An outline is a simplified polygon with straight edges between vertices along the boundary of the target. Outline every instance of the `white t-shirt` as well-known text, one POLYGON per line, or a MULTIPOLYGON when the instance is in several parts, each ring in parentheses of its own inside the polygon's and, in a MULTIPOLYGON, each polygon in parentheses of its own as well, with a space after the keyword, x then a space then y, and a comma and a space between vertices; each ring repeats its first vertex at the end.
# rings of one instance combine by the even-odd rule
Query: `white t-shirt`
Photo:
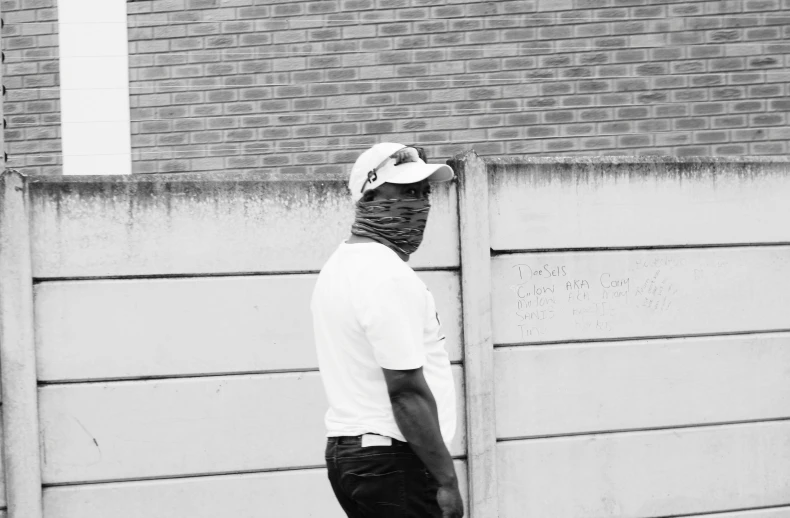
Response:
POLYGON ((448 445, 454 436, 456 424, 455 389, 445 342, 433 297, 421 279, 396 253, 384 245, 374 242, 350 244, 343 242, 327 261, 320 273, 314 289, 311 304, 319 368, 330 406, 325 417, 327 436, 354 436, 373 433, 406 441, 395 421, 382 369, 407 370, 422 367, 425 379, 436 401, 442 437, 448 445))

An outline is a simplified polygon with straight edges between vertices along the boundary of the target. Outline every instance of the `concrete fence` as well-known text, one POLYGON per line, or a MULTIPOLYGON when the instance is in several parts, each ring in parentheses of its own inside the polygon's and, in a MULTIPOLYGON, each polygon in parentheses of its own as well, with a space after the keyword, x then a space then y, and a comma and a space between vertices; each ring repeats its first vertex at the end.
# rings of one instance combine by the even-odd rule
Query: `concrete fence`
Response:
MULTIPOLYGON (((790 160, 625 158, 484 160, 469 154, 453 159, 459 182, 436 186, 426 241, 410 262, 434 294, 445 329, 458 390, 459 433, 451 446, 471 516, 586 518, 710 515, 744 518, 790 517, 790 224, 790 160)), ((78 518, 341 517, 322 467, 325 401, 313 346, 309 301, 316 274, 333 249, 347 236, 353 213, 344 178, 235 174, 146 175, 118 177, 26 177, 6 172, 0 214, 0 361, 2 374, 5 493, 0 493, 9 518, 78 518)))

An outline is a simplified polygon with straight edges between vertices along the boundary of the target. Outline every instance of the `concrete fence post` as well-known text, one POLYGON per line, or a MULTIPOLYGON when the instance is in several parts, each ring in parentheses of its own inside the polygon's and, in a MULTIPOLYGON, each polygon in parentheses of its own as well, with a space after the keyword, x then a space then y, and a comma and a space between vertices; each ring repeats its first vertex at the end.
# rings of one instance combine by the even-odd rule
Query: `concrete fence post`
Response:
POLYGON ((488 198, 488 178, 485 162, 472 151, 457 157, 451 162, 458 175, 458 198, 460 233, 462 300, 467 437, 467 456, 469 495, 469 517, 474 518, 495 518, 498 514, 498 503, 496 467, 496 446, 493 368, 494 364, 491 319, 491 293, 488 198))
POLYGON ((15 171, 6 171, 0 177, 0 279, 0 382, 2 386, 2 400, 6 492, 9 518, 42 518, 42 494, 39 437, 37 380, 34 343, 33 294, 27 191, 25 177, 15 171))

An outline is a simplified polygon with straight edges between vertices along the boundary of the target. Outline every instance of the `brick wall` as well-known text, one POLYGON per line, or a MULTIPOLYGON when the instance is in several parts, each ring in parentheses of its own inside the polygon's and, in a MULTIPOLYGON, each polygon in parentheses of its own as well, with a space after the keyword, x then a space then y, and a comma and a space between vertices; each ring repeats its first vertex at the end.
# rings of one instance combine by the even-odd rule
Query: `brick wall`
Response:
MULTIPOLYGON (((643 154, 696 155, 787 154, 790 137, 790 0, 515 0, 488 2, 453 0, 144 0, 128 2, 129 20, 133 166, 135 172, 267 169, 296 171, 340 172, 366 146, 381 140, 421 143, 437 161, 472 147, 481 155, 643 154)), ((2 0, 4 31, 8 164, 28 174, 61 174, 61 154, 55 0, 2 0)))
POLYGON ((483 155, 540 154, 635 154, 700 155, 784 154, 788 152, 790 93, 790 0, 679 1, 655 0, 516 0, 495 2, 431 0, 154 0, 129 3, 134 169, 139 172, 276 168, 282 171, 342 171, 361 149, 382 139, 427 145, 430 155, 440 160, 472 147, 483 155))
POLYGON ((5 60, 3 67, 3 82, 8 90, 3 104, 7 125, 5 130, 6 150, 8 157, 7 167, 15 168, 28 175, 47 174, 62 174, 62 150, 60 134, 60 108, 57 14, 56 0, 2 0, 0 7, 5 24, 2 30, 2 44, 5 60))

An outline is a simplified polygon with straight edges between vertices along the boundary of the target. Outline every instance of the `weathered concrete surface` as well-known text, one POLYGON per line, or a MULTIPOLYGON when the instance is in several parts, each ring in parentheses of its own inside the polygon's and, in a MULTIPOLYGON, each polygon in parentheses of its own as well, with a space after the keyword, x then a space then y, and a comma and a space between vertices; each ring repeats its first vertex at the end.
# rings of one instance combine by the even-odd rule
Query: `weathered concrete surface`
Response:
POLYGON ((497 369, 492 379, 496 389, 499 516, 503 517, 538 516, 568 517, 675 516, 788 504, 788 419, 786 353, 790 283, 790 161, 784 158, 688 159, 646 157, 608 158, 487 159, 491 248, 498 252, 491 262, 493 336, 497 369))
POLYGON ((603 342, 592 345, 580 343, 549 347, 503 347, 496 349, 496 407, 519 410, 497 413, 497 437, 506 439, 673 427, 779 419, 785 418, 790 410, 790 333, 697 337, 680 339, 603 342))
MULTIPOLYGON (((353 207, 344 179, 246 174, 165 174, 121 176, 80 176, 30 179, 33 270, 35 278, 194 274, 317 271, 341 241, 348 236, 353 216, 353 207)), ((410 260, 413 267, 457 267, 459 263, 456 196, 454 184, 437 184, 434 189, 433 206, 423 246, 410 260)))
MULTIPOLYGON (((55 487, 44 490, 44 505, 47 518, 184 518, 214 518, 218 517, 259 518, 263 515, 280 518, 346 518, 329 484, 325 468, 216 476, 206 476, 175 479, 55 487)), ((455 460, 462 498, 467 502, 466 479, 467 468, 465 460, 455 460)), ((760 518, 788 518, 777 516, 760 518)))
POLYGON ((463 298, 463 314, 465 374, 467 401, 467 425, 470 504, 469 515, 477 517, 498 516, 496 445, 495 425, 496 421, 494 383, 494 357, 491 321, 491 262, 489 238, 490 234, 488 186, 486 164, 472 151, 464 156, 463 161, 454 161, 453 165, 459 176, 459 221, 461 241, 461 283, 463 298))
MULTIPOLYGON (((243 373, 290 370, 313 370, 318 368, 310 309, 310 301, 317 274, 229 276, 202 278, 92 280, 43 282, 35 285, 36 336, 39 381, 107 379, 243 373)), ((418 271, 419 275, 434 296, 451 361, 460 361, 462 346, 460 282, 458 271, 418 271)))
MULTIPOLYGON (((553 157, 549 156, 539 157, 530 156, 510 157, 488 157, 482 158, 490 167, 533 166, 540 166, 550 169, 555 166, 557 172, 565 168, 579 167, 584 169, 601 170, 613 167, 630 166, 647 168, 651 166, 657 166, 656 171, 674 168, 678 170, 691 170, 703 168, 724 166, 729 170, 752 167, 763 167, 767 164, 780 163, 790 163, 790 157, 768 156, 725 156, 717 157, 709 156, 687 157, 657 156, 643 155, 641 156, 565 156, 553 157)), ((456 161, 462 159, 464 155, 458 155, 452 160, 456 161)))
POLYGON ((498 345, 509 344, 708 335, 713 334, 790 330, 790 245, 775 246, 658 250, 598 251, 548 253, 503 254, 491 260, 493 341, 498 345))
MULTIPOLYGON (((40 278, 315 271, 347 232, 352 210, 343 178, 280 177, 252 175, 188 174, 124 177, 43 179, 32 181, 34 268, 40 278)), ((787 225, 787 161, 774 159, 686 159, 632 158, 489 160, 491 232, 510 231, 500 250, 677 246, 681 245, 788 244, 782 227, 787 225)), ((42 386, 44 445, 51 462, 44 473, 53 482, 191 475, 321 464, 319 450, 302 459, 304 442, 316 447, 318 439, 300 435, 307 415, 311 423, 325 407, 308 397, 296 397, 295 386, 318 395, 317 373, 290 373, 42 386), (285 418, 272 433, 282 433, 281 451, 258 450, 246 432, 271 425, 259 419, 261 399, 285 418), (285 395, 283 402, 269 401, 272 394, 285 395), (92 436, 68 415, 76 415, 92 436)), ((609 430, 603 434, 494 443, 501 478, 498 493, 502 516, 521 516, 528 507, 533 514, 567 516, 663 515, 787 504, 787 428, 782 421, 711 426, 705 415, 684 407, 684 430, 609 430)), ((740 249, 663 251, 574 251, 517 254, 538 259, 559 256, 585 275, 584 264, 610 266, 609 258, 707 254, 730 261, 724 266, 715 260, 703 269, 649 263, 659 285, 685 279, 685 300, 702 300, 708 312, 723 307, 730 312, 725 317, 690 311, 663 317, 655 298, 643 300, 654 314, 644 322, 658 337, 671 333, 739 331, 782 324, 786 297, 770 286, 770 272, 785 271, 788 246, 744 247, 740 249), (758 286, 743 281, 761 267, 758 286), (745 249, 744 258, 727 259, 745 249), (597 262, 579 258, 598 255, 597 262), (740 302, 742 314, 731 309, 740 302)), ((413 259, 418 267, 458 266, 458 227, 455 185, 437 187, 426 247, 413 259)), ((171 485, 184 480, 81 485, 47 490, 71 499, 66 517, 87 516, 87 502, 99 491, 119 491, 102 497, 106 510, 134 500, 138 485, 150 484, 152 498, 175 505, 171 485)), ((590 359, 610 334, 585 332, 593 317, 585 312, 578 327, 558 328, 559 340, 580 340, 583 344, 528 347, 550 353, 566 352, 571 346, 590 359)), ((629 340, 617 346, 632 356, 621 364, 630 373, 646 357, 626 347, 645 345, 629 340)), ((733 358, 745 370, 758 364, 766 349, 756 348, 733 358)), ((694 364, 693 351, 677 348, 661 361, 694 364)), ((671 427, 679 422, 647 409, 648 426, 671 427)), ((507 410, 521 423, 533 423, 518 399, 507 410)), ((203 487, 239 487, 236 475, 226 475, 203 487)), ((776 380, 755 369, 740 372, 745 380, 776 380)), ((627 327, 620 337, 633 338, 638 322, 608 319, 627 327)), ((689 402, 700 394, 677 385, 673 395, 689 402)), ((50 284, 116 283, 119 287, 160 281, 101 281, 50 284)), ((503 381, 494 376, 484 381, 509 394, 503 381)), ((492 272, 496 312, 499 286, 503 278, 492 272)), ((578 432, 586 433, 576 414, 567 415, 578 432)), ((547 379, 545 390, 563 390, 556 379, 547 379)), ((590 366, 582 357, 573 357, 581 370, 590 366)), ((693 387, 689 375, 673 378, 693 387)), ((564 374, 570 364, 563 361, 558 367, 564 374)), ((517 256, 495 257, 494 264, 517 256)), ((770 417, 768 413, 749 415, 756 419, 770 417)))
POLYGON ((722 511, 786 505, 790 491, 790 421, 775 421, 724 426, 659 430, 498 442, 497 447, 500 480, 500 518, 536 517, 579 518, 657 517, 692 515, 722 511))
MULTIPOLYGON (((48 385, 41 388, 41 445, 47 461, 42 467, 44 484, 98 481, 111 481, 313 467, 324 465, 325 436, 324 415, 328 405, 318 372, 290 372, 275 374, 220 376, 159 380, 143 380, 101 383, 77 383, 48 385)), ((456 393, 457 431, 448 449, 453 456, 466 455, 465 403, 462 366, 454 365, 452 369, 456 393)))
POLYGON ((790 203, 790 159, 749 157, 699 158, 639 157, 526 158, 486 159, 490 185, 491 247, 495 250, 529 250, 598 247, 668 246, 727 244, 790 243, 790 203))
POLYGON ((7 501, 9 512, 12 518, 38 518, 42 517, 38 409, 34 337, 34 318, 27 194, 25 177, 17 172, 8 170, 0 174, 0 379, 3 389, 2 448, 4 469, 0 478, 4 492, 0 491, 3 501, 7 501))

